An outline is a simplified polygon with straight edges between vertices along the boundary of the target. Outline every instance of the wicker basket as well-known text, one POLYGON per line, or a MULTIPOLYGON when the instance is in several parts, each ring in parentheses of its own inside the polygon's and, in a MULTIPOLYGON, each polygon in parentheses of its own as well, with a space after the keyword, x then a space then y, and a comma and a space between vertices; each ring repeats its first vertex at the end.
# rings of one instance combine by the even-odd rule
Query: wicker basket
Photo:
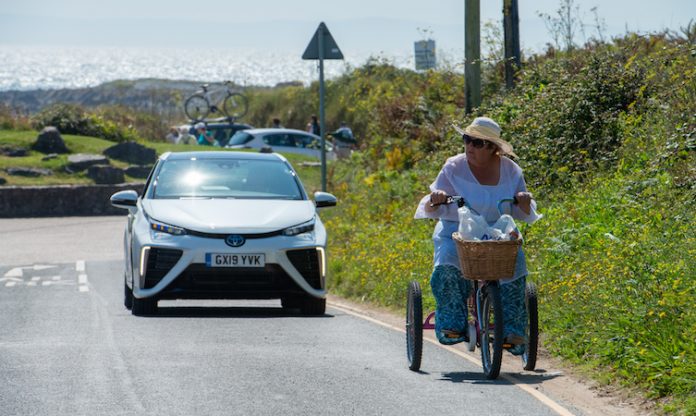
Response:
POLYGON ((492 240, 484 241, 473 241, 461 239, 460 233, 456 232, 451 234, 456 246, 462 273, 465 278, 473 280, 498 280, 512 277, 514 274, 516 261, 518 250, 522 243, 521 239, 506 241, 496 241, 492 240))

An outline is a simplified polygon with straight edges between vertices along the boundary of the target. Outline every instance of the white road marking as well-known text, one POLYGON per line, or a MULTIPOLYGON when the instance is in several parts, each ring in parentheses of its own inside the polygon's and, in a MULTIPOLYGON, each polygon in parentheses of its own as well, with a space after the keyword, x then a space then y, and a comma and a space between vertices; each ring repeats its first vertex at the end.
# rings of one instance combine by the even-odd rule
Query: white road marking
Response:
POLYGON ((42 286, 48 286, 52 284, 52 281, 43 281, 42 284, 42 286))
POLYGON ((61 276, 59 275, 55 275, 57 276, 53 276, 50 278, 54 281, 57 281, 61 279, 61 276))
POLYGON ((84 272, 85 270, 85 261, 83 260, 78 260, 76 263, 76 267, 75 267, 77 272, 84 272))
POLYGON ((15 286, 17 282, 13 281, 9 281, 4 285, 7 287, 11 287, 15 286))
POLYGON ((24 275, 23 274, 22 268, 14 268, 6 272, 4 276, 7 277, 16 277, 20 278, 24 275))
POLYGON ((56 265, 35 265, 26 268, 30 268, 34 270, 43 270, 45 269, 57 267, 56 265))
POLYGON ((31 278, 32 283, 33 282, 36 282, 40 280, 42 278, 39 276, 35 276, 31 278))
POLYGON ((32 282, 28 282, 27 285, 28 286, 37 286, 37 283, 34 281, 30 281, 32 282))
MULTIPOLYGON (((561 416, 574 416, 572 413, 549 397, 540 392, 530 385, 525 384, 513 376, 501 372, 500 377, 509 381, 538 400, 561 416)), ((399 332, 405 333, 405 329, 394 326, 390 324, 365 315, 346 306, 329 302, 330 306, 343 312, 379 325, 399 332)), ((450 346, 443 345, 434 339, 423 337, 423 340, 445 349, 475 364, 480 365, 480 358, 456 349, 450 346)))
MULTIPOLYGON (((81 292, 85 292, 89 291, 88 282, 88 278, 86 274, 80 274, 78 277, 78 283, 79 285, 78 290, 81 292)), ((84 261, 82 267, 84 271, 84 261)))

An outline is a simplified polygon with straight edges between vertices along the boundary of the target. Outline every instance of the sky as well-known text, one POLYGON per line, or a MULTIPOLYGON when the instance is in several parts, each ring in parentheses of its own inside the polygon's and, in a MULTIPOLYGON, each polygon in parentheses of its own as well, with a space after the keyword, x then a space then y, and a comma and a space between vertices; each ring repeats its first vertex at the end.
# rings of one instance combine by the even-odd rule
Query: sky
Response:
MULTIPOLYGON (((250 0, 208 0, 201 2, 190 0, 0 0, 0 46, 76 46, 161 48, 166 47, 190 47, 235 48, 284 52, 295 49, 301 54, 321 21, 326 23, 338 45, 344 53, 368 53, 377 55, 412 51, 414 41, 428 37, 436 40, 438 50, 464 51, 464 0, 250 0)), ((685 27, 692 18, 696 22, 696 0, 611 0, 574 0, 585 23, 593 22, 592 7, 597 6, 598 15, 606 24, 605 36, 619 35, 629 30, 643 33, 685 27)), ((538 12, 554 15, 560 4, 560 0, 519 0, 521 46, 525 52, 541 51, 552 40, 538 12)), ((481 0, 481 21, 501 21, 503 0, 481 0)))

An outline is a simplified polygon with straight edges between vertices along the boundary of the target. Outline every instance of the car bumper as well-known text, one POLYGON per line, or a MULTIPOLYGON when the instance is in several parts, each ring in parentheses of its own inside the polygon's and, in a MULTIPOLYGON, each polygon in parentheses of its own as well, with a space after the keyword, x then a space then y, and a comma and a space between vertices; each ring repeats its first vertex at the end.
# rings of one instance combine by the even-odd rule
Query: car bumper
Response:
POLYGON ((160 235, 155 239, 149 231, 143 233, 134 241, 133 254, 133 295, 137 298, 146 298, 155 296, 160 299, 261 299, 305 295, 321 298, 326 297, 325 282, 326 259, 325 241, 317 242, 315 232, 294 236, 277 236, 255 239, 248 239, 242 247, 234 248, 227 245, 222 238, 210 238, 187 235, 177 236, 160 235), (206 262, 206 253, 255 254, 265 254, 265 267, 207 267, 206 262))

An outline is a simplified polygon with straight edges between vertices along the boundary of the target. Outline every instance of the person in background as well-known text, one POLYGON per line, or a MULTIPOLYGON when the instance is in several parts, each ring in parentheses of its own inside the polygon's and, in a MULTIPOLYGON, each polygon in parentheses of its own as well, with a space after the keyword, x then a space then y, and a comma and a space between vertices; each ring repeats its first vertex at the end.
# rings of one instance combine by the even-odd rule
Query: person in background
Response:
POLYGON ((306 131, 315 135, 320 136, 321 136, 320 127, 316 115, 312 115, 311 118, 310 122, 307 124, 306 131))
POLYGON ((279 118, 273 118, 272 123, 271 129, 272 128, 284 128, 284 127, 281 123, 281 122, 279 118))
POLYGON ((334 138, 334 145, 337 157, 340 158, 346 158, 351 156, 352 150, 355 146, 357 142, 354 137, 352 131, 345 122, 341 122, 339 129, 329 134, 334 138))
MULTIPOLYGON (((465 152, 449 158, 430 187, 430 192, 421 199, 414 218, 426 218, 439 219, 433 233, 434 251, 434 268, 429 282, 436 301, 435 332, 440 343, 449 345, 468 340, 467 327, 467 300, 471 284, 462 277, 460 265, 452 233, 458 230, 459 220, 456 204, 444 204, 448 195, 461 197, 491 225, 499 218, 497 201, 515 196, 518 203, 511 207, 509 213, 516 219, 531 223, 542 217, 536 211, 536 203, 527 189, 522 170, 509 156, 515 157, 512 146, 501 138, 501 129, 495 121, 486 117, 478 117, 465 129, 455 128, 461 136, 465 152)), ((525 305, 525 290, 527 270, 524 252, 520 247, 514 274, 510 279, 502 279, 500 288, 503 302, 504 343, 514 345, 509 351, 516 355, 524 353, 527 321, 525 305)))
POLYGON ((189 133, 189 127, 187 126, 181 126, 179 129, 180 134, 179 139, 179 143, 182 144, 191 144, 196 143, 196 137, 189 133))
POLYGON ((169 130, 168 134, 166 136, 166 142, 174 144, 178 144, 180 140, 180 135, 178 129, 175 127, 171 127, 169 130))
POLYGON ((207 128, 205 124, 199 121, 195 126, 198 136, 197 143, 200 145, 213 146, 216 142, 211 132, 207 131, 207 128))

